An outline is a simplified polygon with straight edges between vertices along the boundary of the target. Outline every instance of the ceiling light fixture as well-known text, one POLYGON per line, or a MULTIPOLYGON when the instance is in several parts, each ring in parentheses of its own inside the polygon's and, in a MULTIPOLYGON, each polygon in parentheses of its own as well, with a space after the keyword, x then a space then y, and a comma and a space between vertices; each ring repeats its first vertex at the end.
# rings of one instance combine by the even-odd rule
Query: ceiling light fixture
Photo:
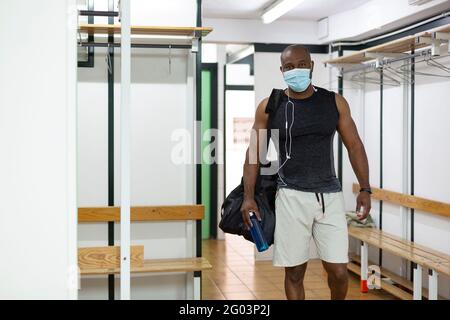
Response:
POLYGON ((268 24, 274 21, 294 8, 302 2, 305 0, 278 0, 263 11, 262 17, 263 23, 268 24))

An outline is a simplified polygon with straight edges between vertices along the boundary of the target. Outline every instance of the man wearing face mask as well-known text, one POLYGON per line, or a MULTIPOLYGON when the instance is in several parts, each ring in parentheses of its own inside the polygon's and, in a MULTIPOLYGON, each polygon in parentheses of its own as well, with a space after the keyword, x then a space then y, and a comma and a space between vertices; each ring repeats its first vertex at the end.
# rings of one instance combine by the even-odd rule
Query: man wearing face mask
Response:
POLYGON ((259 217, 258 207, 254 199, 255 182, 258 175, 259 165, 258 152, 260 129, 279 129, 279 143, 277 147, 279 167, 278 172, 278 190, 275 204, 276 220, 273 265, 285 267, 285 291, 288 299, 305 299, 303 281, 309 257, 309 248, 311 237, 315 242, 319 256, 328 275, 328 285, 331 291, 331 299, 344 299, 347 292, 348 234, 341 186, 335 172, 333 154, 334 134, 338 132, 347 150, 351 164, 361 187, 356 203, 356 210, 361 221, 368 216, 371 206, 368 162, 364 147, 360 139, 346 100, 338 94, 312 85, 311 81, 314 65, 308 50, 300 45, 290 45, 282 52, 280 69, 288 88, 283 91, 278 105, 268 104, 269 98, 264 99, 257 108, 253 128, 258 133, 251 140, 244 166, 244 199, 241 210, 246 227, 250 227, 249 212, 254 212, 259 217), (268 128, 269 112, 271 116, 271 127, 268 128), (248 159, 258 159, 254 164, 248 159))

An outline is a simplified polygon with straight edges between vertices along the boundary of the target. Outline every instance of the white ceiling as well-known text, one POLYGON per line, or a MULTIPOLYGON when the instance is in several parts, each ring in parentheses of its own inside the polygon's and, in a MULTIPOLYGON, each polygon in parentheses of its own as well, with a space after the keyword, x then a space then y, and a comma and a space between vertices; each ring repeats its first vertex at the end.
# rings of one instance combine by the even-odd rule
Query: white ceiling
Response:
MULTIPOLYGON (((202 0, 203 16, 207 18, 224 18, 247 19, 259 19, 263 10, 272 4, 275 0, 202 0)), ((322 18, 360 6, 371 0, 306 0, 279 19, 290 20, 298 19, 305 20, 319 20, 322 18)))

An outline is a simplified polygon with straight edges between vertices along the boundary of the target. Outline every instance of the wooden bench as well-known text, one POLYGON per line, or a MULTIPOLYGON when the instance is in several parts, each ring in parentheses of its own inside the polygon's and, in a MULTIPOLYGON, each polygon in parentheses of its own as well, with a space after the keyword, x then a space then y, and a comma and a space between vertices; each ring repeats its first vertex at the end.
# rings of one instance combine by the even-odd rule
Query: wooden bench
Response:
MULTIPOLYGON (((397 286, 382 282, 382 288, 402 299, 411 299, 420 300, 424 294, 429 300, 434 300, 438 299, 438 274, 450 276, 450 255, 434 250, 380 230, 372 228, 361 228, 350 226, 349 231, 350 236, 361 241, 361 247, 360 268, 354 263, 349 263, 349 270, 353 272, 358 273, 361 277, 361 292, 368 292, 367 282, 368 266, 369 266, 368 255, 368 245, 374 246, 392 254, 398 256, 414 263, 415 267, 413 273, 413 282, 412 287, 407 280, 397 276, 385 270, 381 270, 381 273, 397 282, 397 286), (429 287, 428 292, 423 290, 422 285, 422 269, 426 267, 429 271, 429 287), (402 287, 407 290, 413 289, 413 295, 406 293, 398 287, 402 287)), ((446 217, 450 217, 450 204, 435 201, 413 196, 376 188, 372 188, 373 192, 372 197, 373 199, 385 201, 405 207, 419 210, 433 214, 446 217)), ((359 191, 359 185, 353 184, 353 191, 355 193, 359 191)))
MULTIPOLYGON (((201 257, 166 259, 144 259, 144 246, 130 246, 131 251, 130 272, 144 274, 175 272, 194 272, 213 268, 206 258, 201 257)), ((78 264, 81 276, 96 275, 107 275, 120 273, 120 247, 114 246, 102 247, 79 248, 78 257, 78 264)), ((131 207, 130 214, 130 221, 134 222, 151 221, 178 221, 201 220, 204 216, 204 205, 174 205, 172 206, 147 206, 131 207)), ((120 207, 89 207, 78 209, 78 223, 115 222, 120 222, 120 207)), ((197 283, 194 287, 194 297, 200 297, 200 289, 197 283)))
MULTIPOLYGON (((204 270, 212 268, 211 264, 204 258, 200 257, 196 258, 166 259, 160 259, 144 260, 144 246, 131 246, 131 273, 155 273, 178 272, 191 272, 204 270)), ((120 274, 120 246, 109 246, 107 247, 100 247, 78 248, 78 264, 81 276, 88 275, 95 275, 120 274)))

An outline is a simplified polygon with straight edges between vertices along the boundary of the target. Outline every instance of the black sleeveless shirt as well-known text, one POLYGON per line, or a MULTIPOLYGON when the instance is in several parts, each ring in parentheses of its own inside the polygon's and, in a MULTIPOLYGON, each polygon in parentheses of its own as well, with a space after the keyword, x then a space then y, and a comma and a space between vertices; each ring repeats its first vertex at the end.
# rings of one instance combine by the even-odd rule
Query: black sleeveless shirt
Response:
POLYGON ((279 129, 278 132, 271 130, 272 141, 274 141, 278 156, 279 168, 278 186, 303 191, 321 193, 341 191, 341 186, 335 172, 334 163, 333 142, 339 116, 335 100, 335 93, 319 87, 315 87, 316 91, 309 97, 305 99, 290 99, 294 104, 288 103, 288 96, 283 92, 278 106, 272 106, 273 110, 266 108, 266 113, 270 113, 269 129, 279 129), (289 155, 290 149, 290 160, 286 156, 286 147, 289 155), (286 114, 287 120, 288 133, 286 136, 286 114), (291 133, 289 136, 289 127, 291 127, 291 133))

